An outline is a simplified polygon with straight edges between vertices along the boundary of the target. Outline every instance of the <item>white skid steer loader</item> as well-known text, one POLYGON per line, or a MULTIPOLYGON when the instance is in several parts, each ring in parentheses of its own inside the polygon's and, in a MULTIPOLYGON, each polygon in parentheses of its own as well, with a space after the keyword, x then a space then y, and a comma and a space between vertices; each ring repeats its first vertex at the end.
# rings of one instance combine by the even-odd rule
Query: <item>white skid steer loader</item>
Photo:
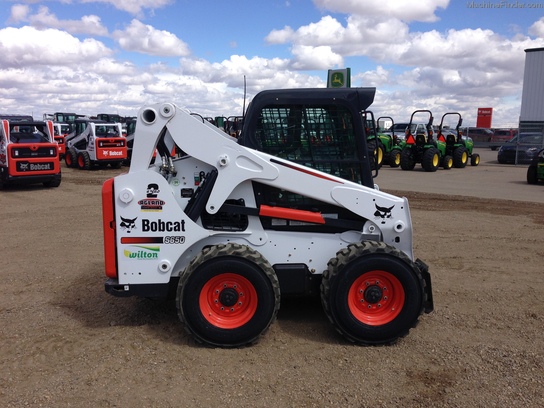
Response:
MULTIPOLYGON (((359 166, 363 173, 357 182, 317 169, 307 160, 290 160, 248 147, 219 129, 171 103, 162 103, 143 107, 139 111, 129 172, 107 180, 102 189, 106 291, 115 296, 165 297, 174 292, 179 316, 186 329, 198 341, 207 345, 223 347, 240 347, 255 343, 276 318, 282 296, 319 294, 326 314, 337 330, 351 342, 367 345, 389 344, 406 335, 422 314, 433 311, 431 283, 427 265, 413 256, 411 216, 407 200, 382 192, 371 184, 370 165, 359 166), (182 154, 172 158, 173 147, 182 154), (152 160, 157 149, 162 159, 152 160)), ((323 94, 333 108, 320 111, 323 127, 319 129, 318 123, 299 125, 279 118, 252 118, 248 115, 262 115, 262 110, 249 108, 244 123, 253 126, 282 138, 281 132, 263 125, 266 121, 279 123, 289 139, 289 130, 298 127, 298 136, 304 133, 307 140, 299 143, 299 150, 314 149, 316 158, 332 150, 331 134, 332 128, 342 137, 352 135, 362 149, 367 150, 360 112, 372 102, 373 95, 361 106, 350 97, 354 93, 369 94, 369 89, 352 88, 348 90, 306 89, 304 97, 323 94)), ((301 118, 296 89, 292 90, 287 105, 301 118)), ((279 95, 290 90, 277 90, 279 95)))

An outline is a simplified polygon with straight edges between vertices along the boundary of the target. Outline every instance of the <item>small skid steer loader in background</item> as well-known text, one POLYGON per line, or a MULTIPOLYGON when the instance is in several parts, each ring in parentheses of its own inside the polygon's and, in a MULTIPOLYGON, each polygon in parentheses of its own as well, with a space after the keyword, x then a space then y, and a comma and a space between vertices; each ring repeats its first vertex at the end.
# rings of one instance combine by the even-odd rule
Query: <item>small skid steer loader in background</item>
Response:
POLYGON ((142 107, 138 114, 130 171, 106 181, 102 189, 106 292, 116 296, 166 297, 173 290, 180 320, 197 341, 210 346, 239 347, 255 343, 275 319, 283 296, 319 294, 326 315, 337 330, 351 342, 368 345, 389 344, 406 335, 422 314, 433 311, 431 281, 427 265, 413 255, 411 216, 407 199, 380 192, 373 183, 361 114, 373 101, 374 89, 305 89, 266 91, 253 99, 244 118, 243 130, 238 140, 207 121, 203 121, 172 103, 160 103, 142 107), (181 153, 175 158, 170 153, 174 147, 181 153), (152 164, 155 149, 160 153, 152 164))

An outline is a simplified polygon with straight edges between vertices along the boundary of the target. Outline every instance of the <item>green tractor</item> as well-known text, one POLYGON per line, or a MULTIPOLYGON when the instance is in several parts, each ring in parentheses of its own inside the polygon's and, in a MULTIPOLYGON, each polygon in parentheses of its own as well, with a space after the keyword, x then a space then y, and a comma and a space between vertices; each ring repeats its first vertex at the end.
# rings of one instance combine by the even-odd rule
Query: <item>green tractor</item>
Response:
POLYGON ((373 151, 374 153, 376 164, 378 168, 384 164, 388 164, 392 167, 398 167, 400 164, 400 154, 404 141, 396 135, 393 129, 391 134, 385 133, 379 128, 379 121, 382 119, 388 119, 394 124, 392 117, 385 116, 380 117, 376 120, 374 120, 373 112, 369 111, 362 112, 367 138, 367 144, 369 151, 373 151))
POLYGON ((446 154, 446 143, 441 140, 433 140, 433 126, 432 128, 433 119, 432 112, 428 110, 417 110, 412 113, 409 124, 406 129, 406 139, 405 144, 401 151, 400 161, 400 165, 403 170, 413 170, 417 162, 421 164, 422 168, 427 172, 435 172, 441 166, 447 170, 451 169, 453 160, 450 156, 446 154), (429 119, 427 123, 414 123, 414 116, 421 113, 429 113, 429 119))
POLYGON ((405 144, 405 140, 401 137, 395 134, 395 126, 393 118, 388 116, 382 116, 377 119, 378 129, 378 134, 381 142, 384 147, 384 161, 387 160, 389 166, 395 168, 400 166, 400 161, 401 153, 402 149, 405 144), (392 124, 390 128, 391 134, 385 133, 379 127, 380 120, 384 119, 388 119, 392 124))
POLYGON ((530 184, 537 184, 539 181, 544 182, 544 149, 542 149, 533 159, 529 166, 527 170, 527 182, 530 184))
POLYGON ((361 111, 362 119, 365 129, 365 133, 367 137, 367 147, 369 152, 371 152, 374 157, 374 160, 370 167, 373 169, 379 169, 382 165, 384 161, 384 154, 385 148, 382 140, 382 136, 378 133, 374 116, 372 111, 361 111))
POLYGON ((480 154, 473 153, 474 145, 473 140, 469 137, 463 136, 460 130, 462 123, 462 118, 460 113, 456 112, 448 112, 443 115, 438 130, 437 140, 446 143, 445 155, 453 157, 453 166, 457 168, 464 168, 467 164, 470 157, 470 166, 477 166, 480 162, 480 154), (454 132, 445 132, 444 125, 444 118, 449 115, 458 116, 458 121, 454 132))

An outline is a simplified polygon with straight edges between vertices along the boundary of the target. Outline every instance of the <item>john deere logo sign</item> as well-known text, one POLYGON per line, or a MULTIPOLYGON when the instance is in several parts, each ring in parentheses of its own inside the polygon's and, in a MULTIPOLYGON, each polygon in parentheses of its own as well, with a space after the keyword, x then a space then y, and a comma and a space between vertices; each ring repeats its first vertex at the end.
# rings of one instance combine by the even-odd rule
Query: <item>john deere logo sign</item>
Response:
POLYGON ((345 86, 345 81, 344 74, 339 72, 337 72, 332 75, 331 84, 332 87, 341 87, 345 86))
POLYGON ((329 70, 328 75, 328 83, 327 87, 332 88, 343 88, 350 87, 350 67, 345 69, 337 70, 329 70))

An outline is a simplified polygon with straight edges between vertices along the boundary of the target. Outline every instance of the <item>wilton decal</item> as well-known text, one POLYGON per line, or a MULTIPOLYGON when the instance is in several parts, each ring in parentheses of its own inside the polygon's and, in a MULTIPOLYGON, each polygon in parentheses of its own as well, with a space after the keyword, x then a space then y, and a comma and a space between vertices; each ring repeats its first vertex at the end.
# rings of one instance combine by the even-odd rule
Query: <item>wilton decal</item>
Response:
POLYGON ((145 246, 135 245, 127 249, 123 249, 124 256, 130 259, 141 260, 152 260, 157 259, 160 251, 160 247, 156 246, 155 247, 149 246, 145 246))

